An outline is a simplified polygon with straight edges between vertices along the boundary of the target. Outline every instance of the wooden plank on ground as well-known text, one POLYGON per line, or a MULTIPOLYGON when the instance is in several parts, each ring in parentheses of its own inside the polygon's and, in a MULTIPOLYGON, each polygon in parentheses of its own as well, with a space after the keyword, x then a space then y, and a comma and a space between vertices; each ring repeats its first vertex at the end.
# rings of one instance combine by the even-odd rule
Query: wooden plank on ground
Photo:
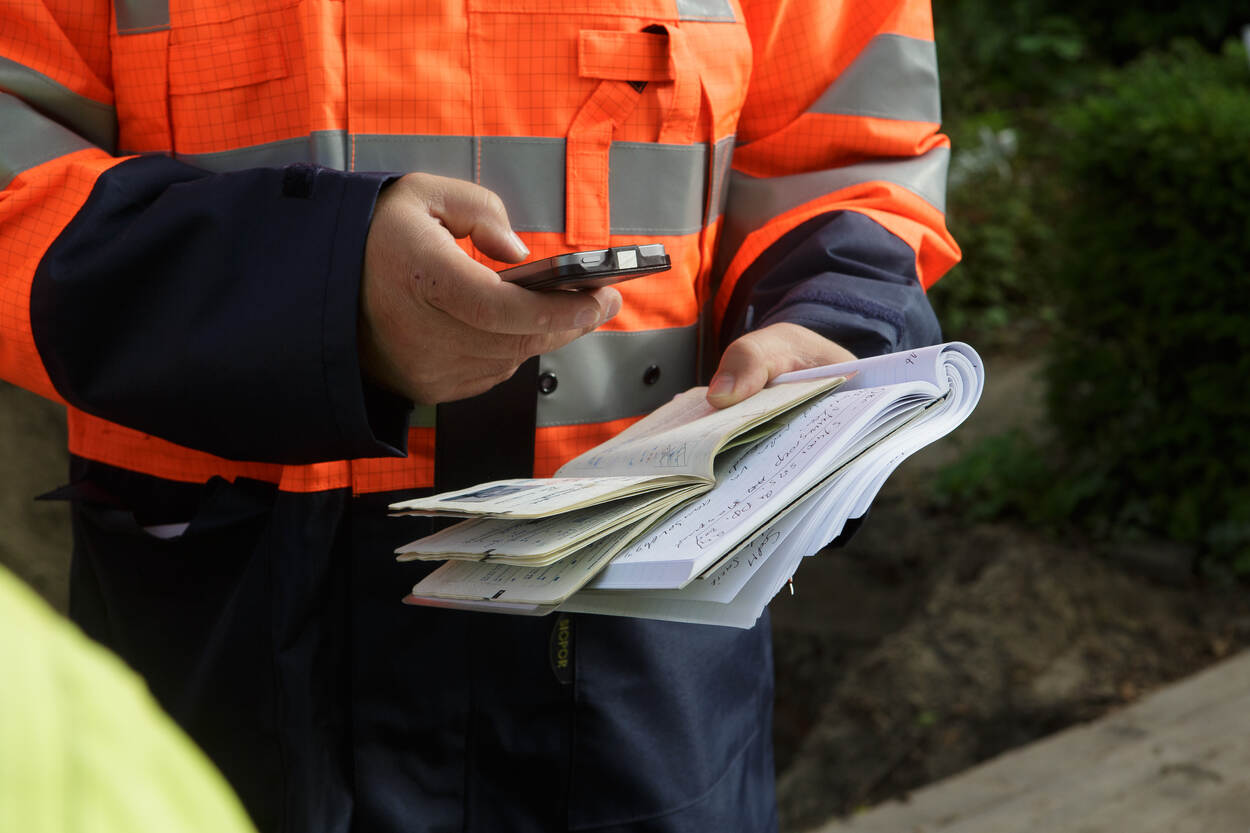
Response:
POLYGON ((890 802, 850 818, 832 822, 811 833, 1129 833, 1250 833, 1250 650, 1152 694, 1132 706, 1013 751, 912 794, 906 801, 890 802))

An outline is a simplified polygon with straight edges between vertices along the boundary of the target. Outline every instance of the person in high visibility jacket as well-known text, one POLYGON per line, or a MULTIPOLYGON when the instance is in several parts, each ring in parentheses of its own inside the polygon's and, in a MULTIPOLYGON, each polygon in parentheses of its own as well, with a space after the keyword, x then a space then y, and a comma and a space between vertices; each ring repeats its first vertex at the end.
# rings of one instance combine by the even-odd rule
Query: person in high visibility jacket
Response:
POLYGON ((29 833, 255 833, 241 804, 208 760, 158 706, 135 673, 59 615, 9 571, 0 566, 0 726, 0 830, 29 833))
POLYGON ((392 562, 392 548, 422 534, 420 523, 385 518, 388 502, 498 477, 547 474, 705 377, 715 406, 740 400, 782 371, 935 342, 941 335, 924 290, 959 258, 942 216, 948 142, 940 132, 936 59, 928 0, 486 0, 367 4, 334 0, 13 0, 0 9, 0 366, 5 378, 67 405, 74 528, 71 615, 143 672, 159 699, 217 761, 263 830, 759 831, 776 827, 770 733, 772 683, 768 617, 750 631, 578 615, 558 625, 574 674, 552 672, 553 622, 410 608, 397 602, 422 569, 392 562), (533 293, 499 281, 494 271, 510 262, 607 245, 664 242, 674 269, 589 293, 533 293))

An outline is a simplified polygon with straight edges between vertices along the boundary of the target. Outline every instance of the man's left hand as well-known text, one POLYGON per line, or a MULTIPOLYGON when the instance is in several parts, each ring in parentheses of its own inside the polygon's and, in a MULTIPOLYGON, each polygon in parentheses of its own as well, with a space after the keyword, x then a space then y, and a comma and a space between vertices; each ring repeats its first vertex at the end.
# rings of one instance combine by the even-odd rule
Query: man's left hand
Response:
POLYGON ((718 368, 709 385, 707 400, 714 407, 723 408, 736 403, 759 391, 776 376, 790 371, 855 360, 856 356, 840 345, 802 326, 789 323, 777 323, 743 335, 730 344, 723 355, 718 368))

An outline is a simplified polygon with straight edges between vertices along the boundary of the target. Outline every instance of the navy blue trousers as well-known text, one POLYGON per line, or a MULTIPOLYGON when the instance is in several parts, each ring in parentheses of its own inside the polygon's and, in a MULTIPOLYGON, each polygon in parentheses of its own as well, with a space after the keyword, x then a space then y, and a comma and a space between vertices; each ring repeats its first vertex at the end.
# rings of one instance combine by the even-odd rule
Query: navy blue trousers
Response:
POLYGON ((412 494, 352 497, 345 491, 291 494, 259 482, 177 484, 75 459, 71 488, 75 542, 70 613, 88 633, 115 650, 146 677, 156 697, 222 768, 263 832, 310 833, 630 831, 761 833, 776 830, 771 738, 772 660, 767 620, 750 631, 595 616, 530 618, 407 607, 398 601, 429 567, 394 562, 393 548, 425 533, 427 520, 387 518, 385 504, 412 494), (152 537, 144 525, 189 521, 187 532, 171 541, 152 537))

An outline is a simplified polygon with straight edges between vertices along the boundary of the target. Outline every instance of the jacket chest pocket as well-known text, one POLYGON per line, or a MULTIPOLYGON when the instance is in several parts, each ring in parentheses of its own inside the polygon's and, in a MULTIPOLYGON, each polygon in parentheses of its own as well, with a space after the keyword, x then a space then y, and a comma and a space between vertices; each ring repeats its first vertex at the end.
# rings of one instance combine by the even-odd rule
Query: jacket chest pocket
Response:
POLYGON ((737 116, 749 71, 750 49, 743 26, 734 19, 713 24, 680 20, 676 5, 658 0, 630 4, 627 15, 601 0, 583 0, 558 7, 544 0, 470 0, 469 32, 475 133, 484 137, 475 165, 475 178, 503 196, 518 229, 537 232, 563 232, 567 246, 584 248, 607 245, 613 236, 685 235, 702 227, 710 146, 737 116), (710 41, 693 36, 690 30, 717 25, 733 71, 707 85, 703 75, 723 71, 719 58, 709 58, 710 41), (515 161, 505 157, 506 150, 522 148, 515 161), (523 147, 504 137, 527 137, 523 147), (541 179, 537 190, 526 181, 541 179))
MULTIPOLYGON (((188 160, 218 170, 258 161, 255 153, 235 159, 229 152, 306 136, 310 129, 311 107, 305 46, 310 11, 287 0, 270 3, 257 3, 247 15, 231 16, 226 6, 212 3, 171 3, 169 26, 163 31, 120 36, 114 40, 114 63, 123 149, 167 151, 180 156, 227 154, 188 160)), ((275 156, 272 160, 259 159, 259 163, 279 163, 291 160, 275 156)), ((339 4, 312 4, 315 9, 339 4)), ((299 158, 307 157, 301 146, 299 158)))

